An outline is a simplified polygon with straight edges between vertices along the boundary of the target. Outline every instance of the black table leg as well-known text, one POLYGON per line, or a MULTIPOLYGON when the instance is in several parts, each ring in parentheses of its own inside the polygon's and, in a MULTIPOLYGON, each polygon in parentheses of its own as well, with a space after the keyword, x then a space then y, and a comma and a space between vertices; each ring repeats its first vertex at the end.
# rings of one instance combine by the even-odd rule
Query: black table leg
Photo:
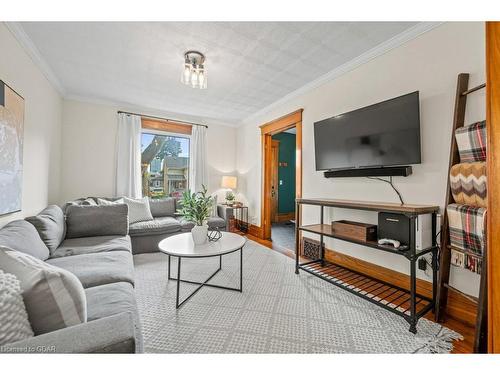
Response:
POLYGON ((299 275, 299 267, 300 247, 300 234, 299 229, 301 224, 300 221, 300 204, 296 203, 295 227, 295 273, 299 275))
POLYGON ((416 327, 418 318, 417 319, 416 312, 416 264, 417 260, 416 251, 416 219, 414 215, 410 219, 410 252, 411 250, 410 268, 410 327, 409 331, 415 334, 417 331, 416 327))
POLYGON ((167 273, 169 281, 171 279, 170 275, 171 263, 171 257, 172 256, 168 255, 168 269, 167 273))
POLYGON ((240 290, 238 291, 242 292, 243 276, 243 259, 242 248, 240 248, 240 290))
MULTIPOLYGON (((203 282, 199 282, 190 280, 186 280, 181 278, 181 257, 178 257, 178 265, 177 276, 171 279, 169 274, 169 279, 177 281, 176 290, 176 306, 177 310, 180 307, 198 292, 203 286, 207 286, 226 290, 237 291, 242 292, 243 280, 243 247, 239 248, 240 254, 240 272, 239 276, 240 280, 238 288, 228 287, 214 284, 210 284, 209 281, 221 270, 222 264, 222 255, 219 256, 219 265, 218 269, 203 282), (182 282, 197 285, 199 286, 191 294, 187 296, 184 300, 180 301, 180 283, 182 282)), ((170 261, 169 263, 169 269, 170 267, 170 261)), ((170 275, 170 269, 169 272, 170 275)))
POLYGON ((180 282, 181 268, 181 257, 178 257, 178 264, 177 277, 176 296, 176 308, 178 308, 180 307, 179 300, 180 282))

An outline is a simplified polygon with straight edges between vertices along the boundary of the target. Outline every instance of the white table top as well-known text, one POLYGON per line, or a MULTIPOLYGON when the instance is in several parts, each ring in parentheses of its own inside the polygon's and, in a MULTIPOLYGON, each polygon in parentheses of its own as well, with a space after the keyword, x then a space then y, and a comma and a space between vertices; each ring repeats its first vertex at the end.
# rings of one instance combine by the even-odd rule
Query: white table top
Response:
POLYGON ((219 240, 214 242, 207 239, 206 243, 199 245, 195 245, 192 238, 192 234, 189 232, 171 236, 162 240, 159 244, 160 251, 168 255, 184 257, 205 257, 223 255, 242 248, 246 242, 246 238, 238 234, 227 232, 222 232, 222 236, 219 240))

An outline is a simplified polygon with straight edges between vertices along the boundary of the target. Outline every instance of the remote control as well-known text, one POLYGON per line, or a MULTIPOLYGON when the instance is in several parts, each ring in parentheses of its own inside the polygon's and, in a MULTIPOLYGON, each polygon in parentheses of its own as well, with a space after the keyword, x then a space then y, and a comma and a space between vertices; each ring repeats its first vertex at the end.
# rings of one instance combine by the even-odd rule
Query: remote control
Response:
POLYGON ((382 239, 379 239, 378 242, 379 245, 383 245, 392 244, 396 249, 400 247, 400 242, 396 240, 391 239, 387 239, 386 238, 382 239))

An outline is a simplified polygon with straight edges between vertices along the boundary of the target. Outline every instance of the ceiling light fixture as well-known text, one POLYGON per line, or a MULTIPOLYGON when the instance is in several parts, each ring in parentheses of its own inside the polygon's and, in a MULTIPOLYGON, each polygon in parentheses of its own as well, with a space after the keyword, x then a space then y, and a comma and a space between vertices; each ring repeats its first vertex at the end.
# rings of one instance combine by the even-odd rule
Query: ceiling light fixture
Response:
POLYGON ((184 57, 183 71, 181 78, 181 82, 194 88, 204 89, 207 88, 207 73, 205 67, 204 68, 205 56, 200 52, 192 50, 185 52, 184 57))

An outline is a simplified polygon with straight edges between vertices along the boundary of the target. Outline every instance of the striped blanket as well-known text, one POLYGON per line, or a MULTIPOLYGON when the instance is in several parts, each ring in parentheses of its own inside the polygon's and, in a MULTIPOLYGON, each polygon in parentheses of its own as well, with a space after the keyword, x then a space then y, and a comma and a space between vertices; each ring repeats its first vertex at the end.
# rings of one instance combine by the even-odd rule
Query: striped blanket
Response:
POLYGON ((486 162, 474 162, 472 163, 461 163, 453 166, 450 171, 450 186, 455 203, 470 205, 478 207, 487 207, 487 191, 486 162))
POLYGON ((486 161, 486 121, 482 121, 470 125, 458 128, 455 132, 455 136, 459 151, 461 163, 467 162, 486 161))
POLYGON ((481 265, 481 257, 483 253, 485 244, 484 241, 484 228, 486 216, 486 208, 482 207, 473 207, 468 205, 450 204, 447 208, 447 213, 449 222, 450 238, 451 246, 461 251, 454 251, 452 248, 452 255, 451 260, 452 264, 469 269, 479 274, 481 265))

